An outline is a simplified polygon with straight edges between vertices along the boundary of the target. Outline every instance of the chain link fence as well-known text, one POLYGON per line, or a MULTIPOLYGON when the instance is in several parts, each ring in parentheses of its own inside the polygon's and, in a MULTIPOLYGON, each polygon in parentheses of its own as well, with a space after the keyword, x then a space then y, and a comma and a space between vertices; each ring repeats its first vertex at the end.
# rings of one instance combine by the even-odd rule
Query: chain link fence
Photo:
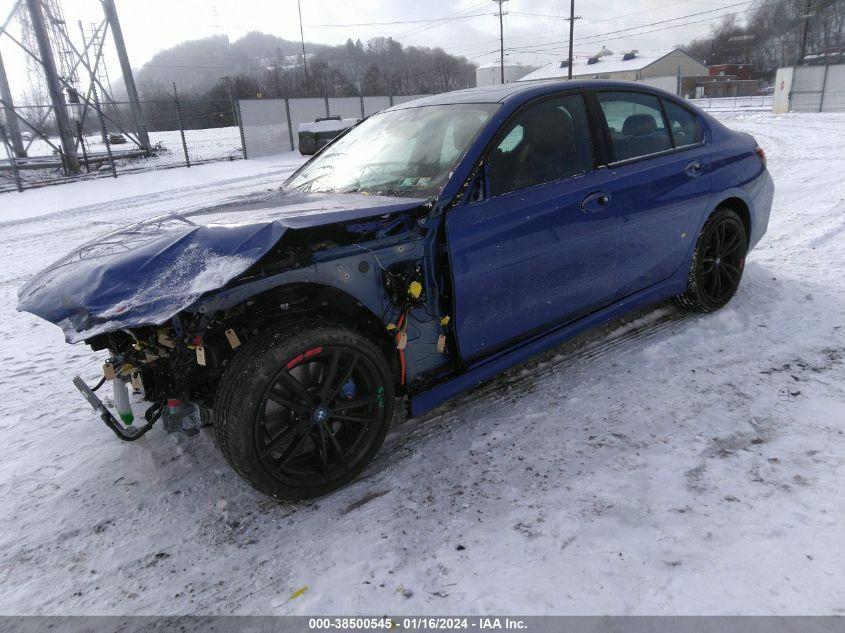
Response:
POLYGON ((752 96, 718 97, 710 98, 695 98, 687 100, 691 103, 705 110, 717 112, 722 111, 771 111, 775 98, 771 95, 754 95, 752 96))
POLYGON ((239 126, 238 103, 231 99, 182 98, 175 89, 171 97, 140 102, 150 146, 145 146, 128 102, 111 102, 102 104, 91 98, 88 104, 67 106, 73 129, 72 152, 68 152, 60 137, 52 105, 31 105, 0 109, 0 192, 26 189, 49 184, 101 177, 116 177, 123 173, 201 164, 206 162, 244 158, 243 141, 239 126))

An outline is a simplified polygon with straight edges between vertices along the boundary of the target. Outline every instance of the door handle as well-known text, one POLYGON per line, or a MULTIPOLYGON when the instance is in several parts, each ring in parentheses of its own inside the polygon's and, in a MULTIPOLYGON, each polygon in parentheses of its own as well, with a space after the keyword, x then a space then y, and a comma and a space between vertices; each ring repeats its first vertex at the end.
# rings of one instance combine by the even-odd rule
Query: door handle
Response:
POLYGON ((687 175, 691 177, 696 177, 700 176, 703 172, 704 166, 701 162, 697 161, 692 161, 685 166, 684 170, 687 175))
POLYGON ((596 212, 601 211, 607 208, 611 199, 611 195, 603 191, 597 191, 590 194, 582 201, 581 206, 585 212, 596 212))

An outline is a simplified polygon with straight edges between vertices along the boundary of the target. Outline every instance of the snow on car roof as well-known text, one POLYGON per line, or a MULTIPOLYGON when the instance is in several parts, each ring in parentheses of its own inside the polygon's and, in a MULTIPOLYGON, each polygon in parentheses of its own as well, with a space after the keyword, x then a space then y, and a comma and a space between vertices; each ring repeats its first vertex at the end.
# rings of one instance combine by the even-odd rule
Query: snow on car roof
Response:
POLYGON ((581 77, 570 80, 559 78, 526 82, 521 81, 510 83, 459 90, 429 96, 396 105, 382 112, 407 108, 434 105, 450 105, 476 103, 493 103, 509 101, 513 99, 522 100, 560 89, 585 89, 611 88, 628 89, 635 85, 638 90, 663 91, 643 84, 620 80, 598 80, 581 77))

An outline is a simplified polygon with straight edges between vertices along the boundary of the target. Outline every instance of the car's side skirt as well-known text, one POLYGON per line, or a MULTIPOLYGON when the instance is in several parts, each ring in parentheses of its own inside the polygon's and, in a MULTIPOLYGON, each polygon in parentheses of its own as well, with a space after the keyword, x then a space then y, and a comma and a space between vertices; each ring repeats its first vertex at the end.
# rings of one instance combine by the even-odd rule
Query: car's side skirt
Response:
POLYGON ((682 269, 665 281, 645 289, 605 308, 560 327, 549 330, 516 345, 470 365, 467 369, 449 379, 413 396, 410 409, 411 416, 416 417, 423 414, 462 392, 484 383, 506 370, 566 341, 591 328, 650 304, 654 304, 680 294, 686 290, 687 270, 682 269))

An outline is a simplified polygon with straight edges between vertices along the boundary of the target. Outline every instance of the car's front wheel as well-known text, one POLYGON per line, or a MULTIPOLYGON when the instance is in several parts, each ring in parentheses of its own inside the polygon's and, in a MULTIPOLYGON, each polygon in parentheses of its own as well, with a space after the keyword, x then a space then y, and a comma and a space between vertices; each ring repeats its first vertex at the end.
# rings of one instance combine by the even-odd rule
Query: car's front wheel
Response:
POLYGON ((359 474, 382 444, 392 419, 394 391, 392 375, 383 355, 370 341, 356 332, 341 327, 321 325, 309 327, 297 326, 254 339, 240 351, 221 379, 215 402, 213 418, 218 445, 229 464, 248 482, 260 491, 284 500, 305 499, 323 495, 346 484, 359 474))
POLYGON ((724 306, 735 294, 741 280, 744 268, 748 244, 745 228, 736 212, 727 208, 718 208, 707 220, 698 239, 690 268, 686 293, 678 297, 679 303, 689 309, 704 312, 714 311, 724 306))

